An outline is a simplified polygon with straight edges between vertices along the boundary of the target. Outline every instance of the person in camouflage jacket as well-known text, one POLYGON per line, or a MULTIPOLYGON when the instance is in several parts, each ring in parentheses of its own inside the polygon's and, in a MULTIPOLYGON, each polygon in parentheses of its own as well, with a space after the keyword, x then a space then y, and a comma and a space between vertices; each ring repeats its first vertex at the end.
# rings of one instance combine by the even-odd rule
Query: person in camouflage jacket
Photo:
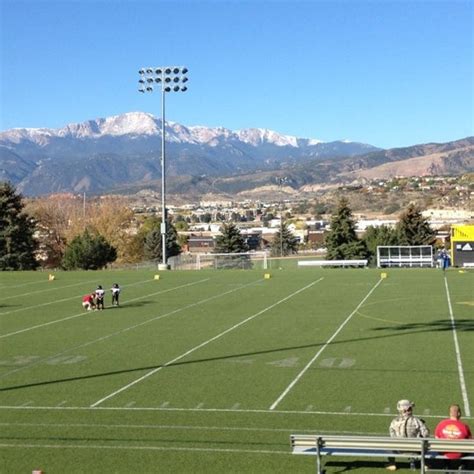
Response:
MULTIPOLYGON (((420 437, 424 438, 429 436, 429 431, 423 420, 413 415, 413 408, 415 404, 408 400, 400 400, 397 404, 397 409, 400 415, 393 419, 389 428, 390 436, 396 438, 407 438, 420 437)), ((389 458, 389 463, 387 466, 387 470, 396 470, 395 458, 389 458)), ((413 459, 410 463, 413 468, 414 464, 413 459)))

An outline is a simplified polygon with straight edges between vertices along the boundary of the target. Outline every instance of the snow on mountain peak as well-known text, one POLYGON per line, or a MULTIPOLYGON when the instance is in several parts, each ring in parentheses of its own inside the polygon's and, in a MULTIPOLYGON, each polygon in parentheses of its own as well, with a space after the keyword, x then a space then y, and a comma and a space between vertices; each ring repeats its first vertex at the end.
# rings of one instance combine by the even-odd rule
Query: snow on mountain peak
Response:
MULTIPOLYGON (((8 130, 0 134, 0 138, 13 143, 18 143, 23 140, 28 140, 40 146, 47 146, 53 138, 78 138, 82 139, 89 138, 97 139, 106 136, 112 136, 116 137, 129 135, 136 136, 161 136, 161 119, 154 117, 151 113, 137 112, 129 112, 124 114, 77 123, 68 124, 62 128, 57 129, 37 128, 8 130)), ((303 139, 292 136, 280 134, 274 131, 264 128, 252 128, 233 131, 223 127, 192 126, 188 127, 167 120, 166 125, 166 135, 168 142, 200 144, 211 146, 216 146, 226 140, 239 141, 255 146, 266 144, 284 147, 284 146, 297 147, 319 144, 323 142, 315 139, 303 139)))
POLYGON ((109 117, 104 119, 100 119, 99 123, 100 127, 100 131, 102 135, 125 135, 129 134, 144 135, 154 135, 158 133, 159 128, 156 120, 152 114, 139 112, 131 112, 120 115, 109 117))

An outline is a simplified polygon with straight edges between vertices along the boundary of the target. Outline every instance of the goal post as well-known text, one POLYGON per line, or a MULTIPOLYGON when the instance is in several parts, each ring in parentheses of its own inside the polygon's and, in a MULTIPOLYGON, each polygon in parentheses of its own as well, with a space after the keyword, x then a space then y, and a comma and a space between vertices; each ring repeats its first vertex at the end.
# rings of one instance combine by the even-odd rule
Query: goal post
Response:
POLYGON ((419 245, 415 246, 377 246, 377 268, 392 267, 434 267, 433 251, 433 247, 429 245, 419 245))
POLYGON ((243 252, 241 253, 221 253, 199 254, 196 257, 196 269, 200 270, 206 268, 211 269, 267 269, 267 252, 243 252))

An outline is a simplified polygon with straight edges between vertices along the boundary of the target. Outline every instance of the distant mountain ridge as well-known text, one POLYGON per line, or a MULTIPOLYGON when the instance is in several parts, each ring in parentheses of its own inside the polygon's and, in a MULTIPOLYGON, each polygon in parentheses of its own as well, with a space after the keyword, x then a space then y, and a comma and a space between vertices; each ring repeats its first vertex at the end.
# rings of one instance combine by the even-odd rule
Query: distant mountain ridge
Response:
MULTIPOLYGON (((139 112, 125 114, 68 125, 59 129, 38 128, 34 129, 23 128, 8 130, 0 133, 0 179, 13 181, 25 195, 33 195, 64 191, 101 193, 118 186, 140 184, 144 185, 160 177, 161 120, 150 114, 139 112)), ((170 176, 211 176, 232 175, 260 170, 274 170, 312 159, 323 160, 334 157, 351 157, 377 150, 374 146, 345 140, 326 143, 316 139, 288 136, 266 129, 248 129, 233 131, 222 127, 212 128, 201 126, 187 127, 177 123, 166 122, 167 170, 170 176)))

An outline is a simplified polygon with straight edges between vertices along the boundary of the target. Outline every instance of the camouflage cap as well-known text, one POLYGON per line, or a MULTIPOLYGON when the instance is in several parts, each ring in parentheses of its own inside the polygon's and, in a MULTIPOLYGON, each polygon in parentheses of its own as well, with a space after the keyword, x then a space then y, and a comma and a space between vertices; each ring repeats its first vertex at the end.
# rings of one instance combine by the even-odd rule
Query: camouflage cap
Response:
POLYGON ((397 403, 397 410, 400 411, 405 411, 415 406, 415 403, 409 400, 405 399, 401 400, 400 399, 397 403))

